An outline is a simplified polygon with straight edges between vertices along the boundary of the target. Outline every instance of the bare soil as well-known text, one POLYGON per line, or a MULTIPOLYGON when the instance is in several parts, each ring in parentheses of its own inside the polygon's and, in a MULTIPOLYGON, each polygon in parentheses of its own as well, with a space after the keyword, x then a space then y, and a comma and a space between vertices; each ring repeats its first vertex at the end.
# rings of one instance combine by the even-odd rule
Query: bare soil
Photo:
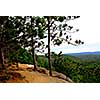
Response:
POLYGON ((33 71, 33 68, 29 68, 25 65, 27 64, 21 64, 23 65, 19 64, 19 68, 15 68, 17 67, 14 65, 12 65, 8 68, 6 70, 0 71, 0 82, 3 83, 72 83, 68 81, 67 81, 64 79, 60 77, 55 76, 57 77, 54 76, 58 74, 60 75, 61 74, 57 72, 57 74, 53 73, 53 76, 52 77, 48 75, 48 70, 47 70, 44 68, 38 68, 38 69, 37 71, 33 71))

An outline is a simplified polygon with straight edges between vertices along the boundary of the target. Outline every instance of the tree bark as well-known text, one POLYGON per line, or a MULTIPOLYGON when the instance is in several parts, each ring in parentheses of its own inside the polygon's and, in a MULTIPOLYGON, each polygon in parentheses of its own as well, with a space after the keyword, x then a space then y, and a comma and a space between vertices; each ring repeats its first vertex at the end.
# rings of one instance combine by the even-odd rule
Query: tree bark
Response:
POLYGON ((51 18, 47 17, 48 23, 48 57, 49 69, 49 75, 52 76, 52 70, 51 61, 50 48, 50 19, 51 18))
MULTIPOLYGON (((33 37, 34 38, 33 34, 35 33, 32 33, 31 42, 32 40, 32 54, 34 67, 34 71, 38 70, 37 69, 36 61, 35 52, 34 41, 33 37)), ((31 30, 32 30, 32 16, 31 18, 31 30)), ((31 32, 32 32, 32 31, 31 31, 31 32)))
MULTIPOLYGON (((32 54, 33 58, 34 70, 35 72, 37 69, 36 60, 35 53, 35 49, 36 48, 32 47, 32 54)), ((32 42, 32 44, 33 44, 33 43, 32 42)))
POLYGON ((4 66, 4 57, 2 47, 0 45, 0 65, 1 69, 5 69, 4 66))
POLYGON ((16 56, 16 67, 19 68, 18 61, 18 53, 16 56))

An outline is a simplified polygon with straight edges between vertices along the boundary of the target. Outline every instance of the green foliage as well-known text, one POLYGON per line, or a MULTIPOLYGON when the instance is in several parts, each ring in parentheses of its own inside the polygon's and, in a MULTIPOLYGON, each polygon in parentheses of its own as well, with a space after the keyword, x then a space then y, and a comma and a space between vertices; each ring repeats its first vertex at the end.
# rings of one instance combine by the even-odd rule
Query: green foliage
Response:
MULTIPOLYGON (((64 74, 73 80, 74 82, 79 83, 99 83, 100 81, 100 62, 98 60, 94 62, 90 61, 92 62, 87 62, 83 61, 76 57, 67 55, 62 55, 61 51, 59 54, 57 54, 53 52, 51 53, 52 61, 51 60, 53 68, 52 69, 56 71, 64 74)), ((38 61, 38 66, 44 67, 48 69, 48 66, 47 57, 43 56, 38 56, 37 63, 38 61)))
POLYGON ((77 56, 77 57, 86 62, 92 62, 99 61, 100 59, 100 55, 92 55, 88 54, 90 55, 83 55, 77 56))
POLYGON ((19 51, 18 59, 20 63, 25 63, 23 64, 27 63, 25 64, 29 63, 27 64, 32 64, 32 55, 26 51, 26 50, 21 48, 19 51))
POLYGON ((39 67, 46 67, 44 68, 48 69, 48 61, 47 57, 40 55, 38 55, 37 59, 37 63, 39 67))
POLYGON ((29 53, 28 52, 26 49, 21 48, 17 51, 14 51, 9 54, 9 58, 10 62, 15 62, 17 57, 18 61, 19 62, 25 64, 32 64, 32 55, 29 53))
POLYGON ((66 75, 72 79, 73 81, 79 83, 77 82, 81 83, 79 82, 84 83, 92 83, 96 82, 94 83, 99 83, 100 81, 100 62, 96 61, 97 62, 93 62, 91 61, 90 63, 86 63, 80 60, 78 60, 78 58, 71 56, 65 56, 61 54, 57 54, 53 53, 52 56, 53 59, 52 64, 56 71, 60 72, 66 75))

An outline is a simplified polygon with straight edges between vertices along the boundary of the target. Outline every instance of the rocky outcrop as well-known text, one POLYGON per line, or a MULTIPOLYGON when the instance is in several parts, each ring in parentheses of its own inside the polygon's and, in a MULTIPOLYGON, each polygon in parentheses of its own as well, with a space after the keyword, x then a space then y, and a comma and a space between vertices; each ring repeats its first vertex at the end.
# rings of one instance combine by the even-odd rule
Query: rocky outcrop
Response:
POLYGON ((46 74, 48 75, 49 71, 46 69, 42 67, 39 67, 38 66, 37 71, 41 73, 46 74))
POLYGON ((70 78, 63 74, 55 71, 52 71, 53 76, 49 76, 49 70, 48 70, 45 68, 41 67, 37 67, 37 70, 36 71, 32 70, 34 69, 34 65, 23 64, 19 64, 19 66, 17 69, 16 65, 6 65, 7 67, 5 71, 1 71, 0 74, 0 82, 6 82, 10 83, 8 82, 21 83, 19 82, 23 83, 27 82, 29 83, 33 82, 32 83, 36 82, 39 83, 37 82, 42 83, 73 83, 73 82, 70 78))
POLYGON ((70 78, 65 75, 61 73, 59 73, 55 71, 53 71, 53 77, 57 77, 58 78, 63 79, 71 83, 73 83, 73 82, 70 78))

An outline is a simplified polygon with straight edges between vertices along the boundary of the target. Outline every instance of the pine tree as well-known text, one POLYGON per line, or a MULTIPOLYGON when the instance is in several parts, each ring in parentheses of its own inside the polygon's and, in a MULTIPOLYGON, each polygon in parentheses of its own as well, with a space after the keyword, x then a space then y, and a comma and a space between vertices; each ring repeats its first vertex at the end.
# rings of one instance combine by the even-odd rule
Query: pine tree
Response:
POLYGON ((48 46, 47 44, 48 50, 48 57, 49 69, 49 73, 51 77, 52 75, 52 71, 51 58, 50 49, 51 47, 50 46, 51 40, 55 46, 56 45, 60 46, 63 42, 67 42, 69 44, 77 46, 77 44, 82 44, 84 43, 80 40, 76 40, 73 44, 72 39, 70 33, 73 33, 79 31, 79 29, 74 29, 73 31, 73 26, 68 25, 67 22, 78 18, 81 16, 66 16, 68 17, 62 16, 44 16, 45 21, 46 20, 47 24, 46 28, 47 26, 48 36, 48 46))
POLYGON ((4 51, 5 47, 9 44, 8 43, 7 41, 12 38, 12 34, 8 34, 10 33, 10 28, 11 30, 12 26, 10 23, 9 18, 8 16, 1 16, 0 19, 0 63, 1 67, 0 65, 1 69, 5 69, 4 66, 4 51))
POLYGON ((25 16, 25 17, 27 21, 25 24, 25 31, 22 38, 21 37, 20 41, 23 41, 23 45, 25 48, 29 48, 31 50, 32 54, 34 67, 34 72, 37 68, 35 67, 37 66, 36 63, 36 59, 35 55, 36 57, 36 52, 43 52, 43 50, 44 46, 45 46, 43 41, 42 40, 42 39, 47 37, 44 36, 45 29, 44 24, 45 24, 45 20, 43 18, 36 16, 25 16))
POLYGON ((20 46, 19 42, 18 44, 18 40, 20 37, 19 36, 22 31, 23 31, 22 27, 23 29, 23 25, 22 21, 23 23, 22 17, 18 16, 19 17, 15 16, 16 17, 8 16, 2 16, 4 17, 0 17, 0 28, 1 26, 0 30, 1 28, 0 33, 0 45, 1 43, 0 48, 0 63, 2 64, 2 68, 4 68, 4 57, 8 58, 6 57, 10 56, 8 55, 10 51, 11 53, 13 50, 17 51, 18 50, 18 46, 20 46))

